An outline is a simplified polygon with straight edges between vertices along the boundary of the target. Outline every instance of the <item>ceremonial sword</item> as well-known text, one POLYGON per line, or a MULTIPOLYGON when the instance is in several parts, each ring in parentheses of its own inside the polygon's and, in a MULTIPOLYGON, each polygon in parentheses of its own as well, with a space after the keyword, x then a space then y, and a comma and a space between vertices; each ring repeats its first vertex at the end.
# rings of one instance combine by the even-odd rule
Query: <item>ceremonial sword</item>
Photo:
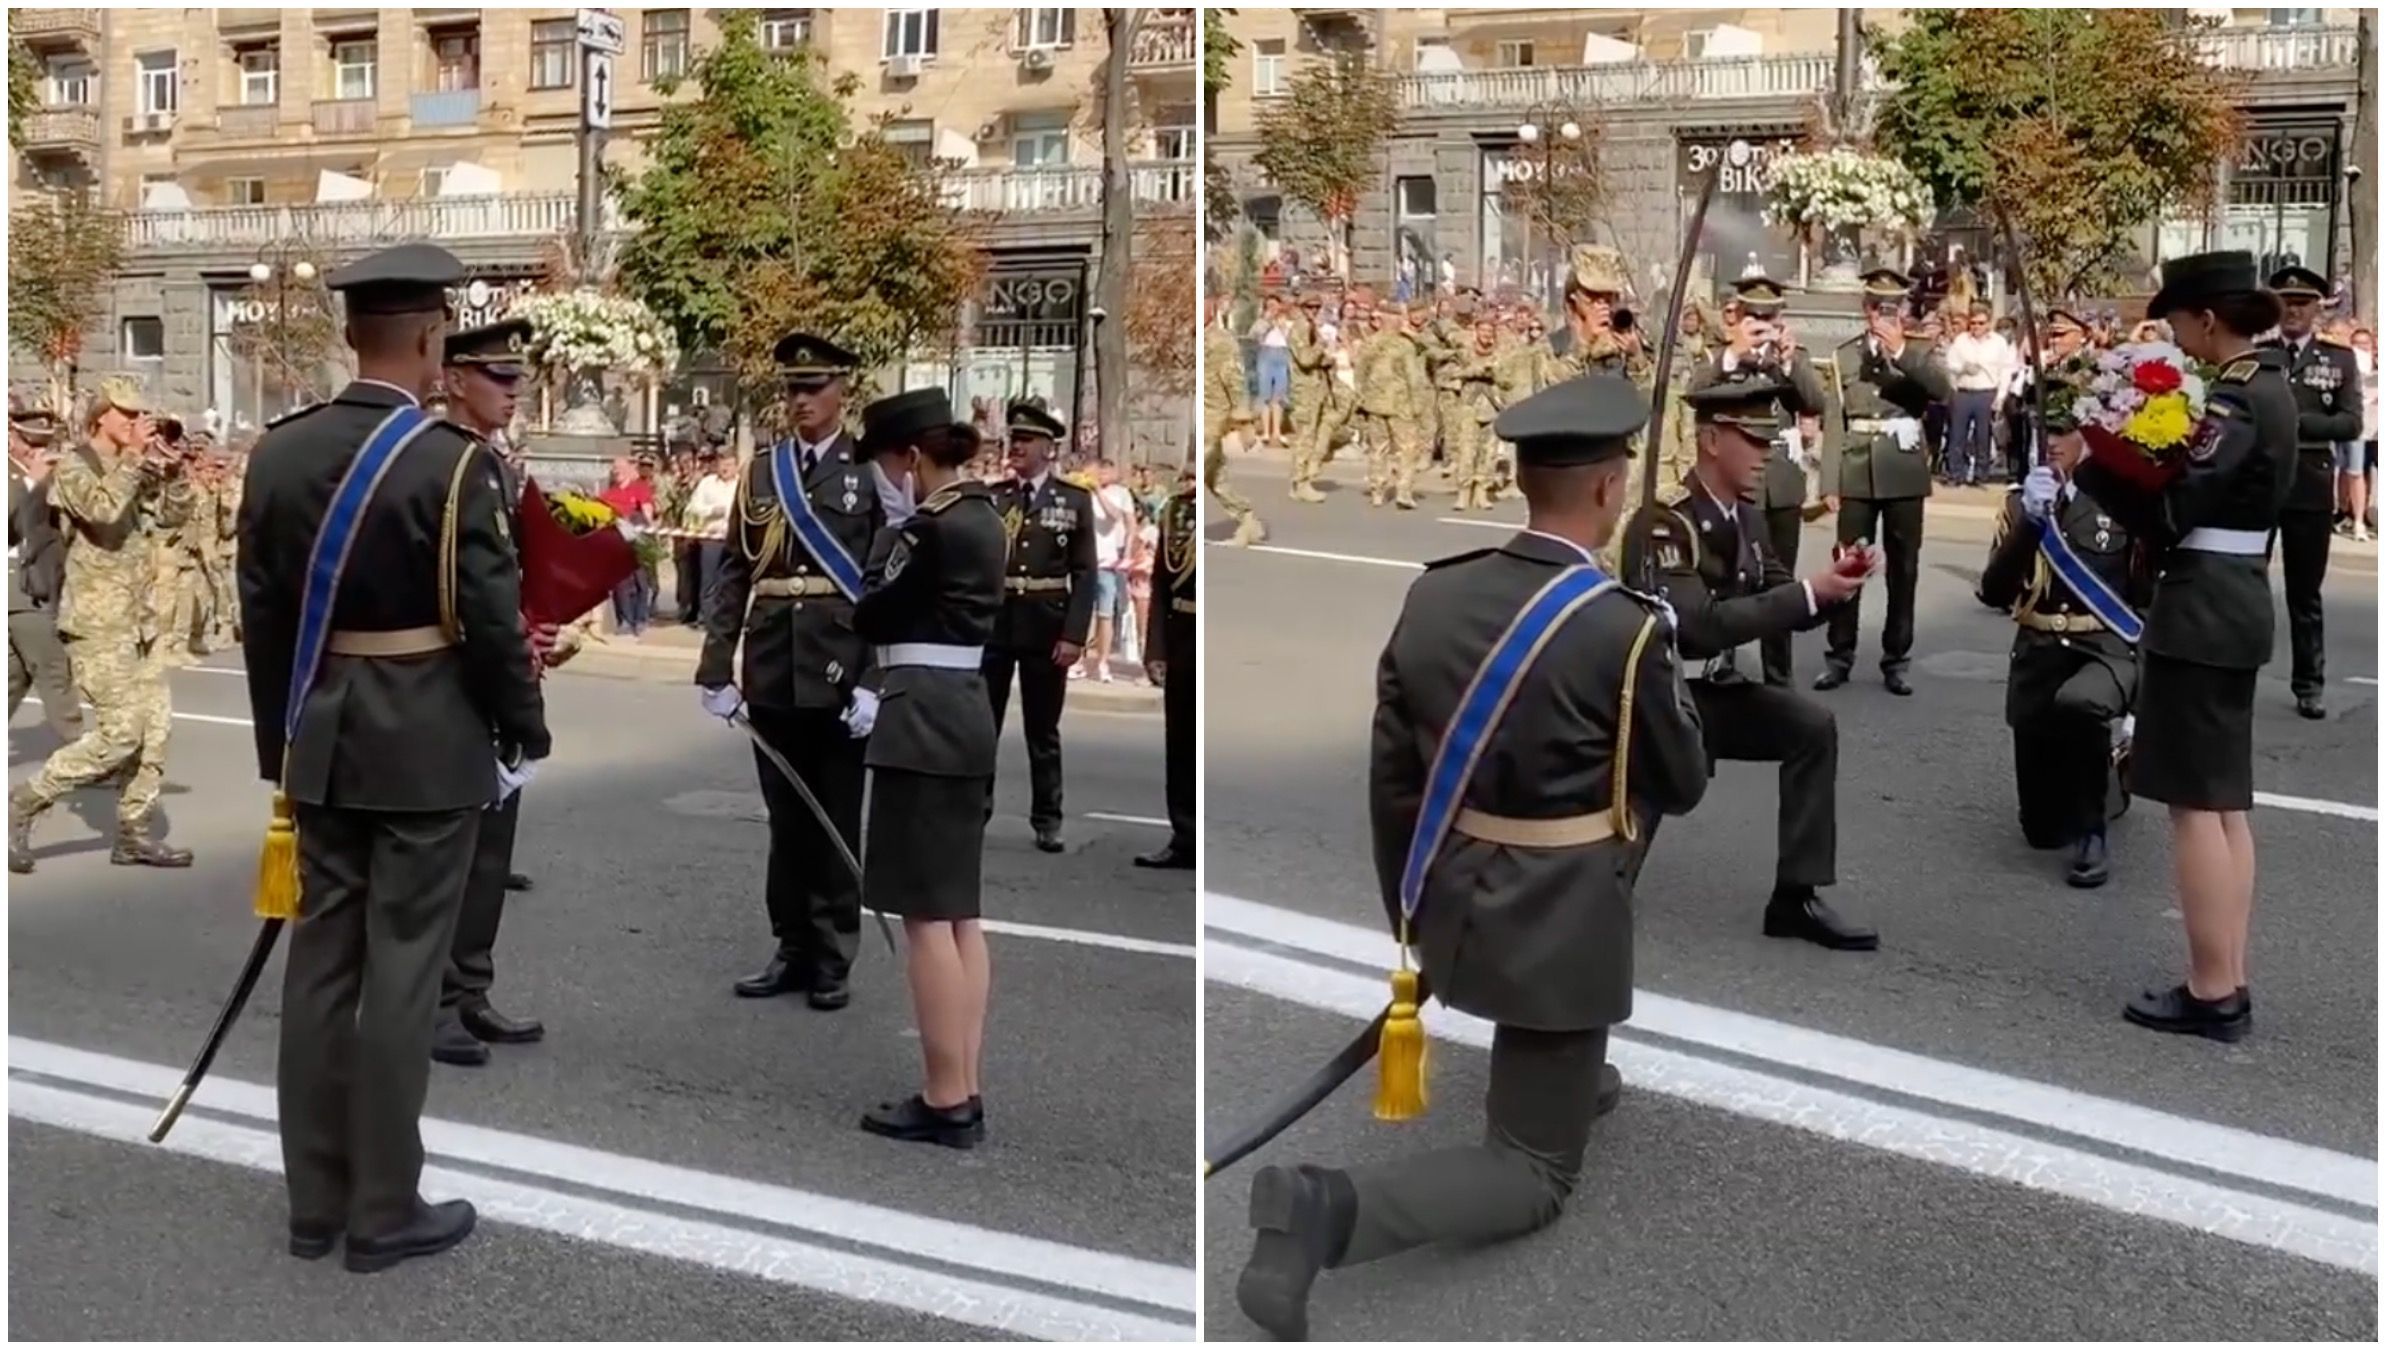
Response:
POLYGON ((756 748, 777 770, 803 802, 823 829, 858 885, 862 897, 862 907, 874 915, 889 952, 897 956, 897 949, 888 914, 863 904, 866 887, 863 866, 824 808, 788 759, 765 738, 742 710, 738 709, 725 719, 746 733, 756 748))
MULTIPOLYGON (((1326 1100, 1377 1055, 1383 1026, 1390 1009, 1388 1004, 1349 1044, 1267 1112, 1209 1148, 1202 1161, 1203 1180, 1211 1177, 1268 1143, 1326 1100)), ((1722 174, 1710 175, 1686 234, 1659 344, 1660 362, 1653 380, 1648 452, 1645 457, 1641 504, 1630 523, 1646 531, 1646 519, 1654 507, 1658 485, 1660 448, 1663 437, 1672 341, 1680 321, 1680 310, 1706 220, 1722 174)))
POLYGON ((232 990, 193 1063, 147 1135, 150 1143, 162 1143, 185 1109, 250 997, 287 920, 275 917, 262 921, 260 931, 232 990))

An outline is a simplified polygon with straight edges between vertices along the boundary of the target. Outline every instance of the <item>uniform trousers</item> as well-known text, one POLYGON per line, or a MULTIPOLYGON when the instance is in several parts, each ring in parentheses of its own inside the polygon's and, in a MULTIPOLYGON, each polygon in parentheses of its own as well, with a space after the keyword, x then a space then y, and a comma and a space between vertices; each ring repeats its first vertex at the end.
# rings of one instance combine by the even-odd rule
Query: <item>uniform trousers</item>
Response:
MULTIPOLYGON (((1802 509, 1796 505, 1764 510, 1770 550, 1786 569, 1796 574, 1802 529, 1802 509)), ((1788 686, 1791 681, 1791 633, 1779 632, 1760 639, 1760 652, 1764 681, 1771 686, 1788 686)))
MULTIPOLYGON (((1175 614, 1168 617, 1163 690, 1165 734, 1166 801, 1171 830, 1170 847, 1189 853, 1196 846, 1196 659, 1196 615, 1175 614)), ((1152 603, 1172 604, 1172 596, 1159 596, 1152 603)))
POLYGON ((2037 848, 2056 848, 2105 829, 2114 723, 2126 712, 2126 697, 2106 664, 2088 660, 2063 680, 2035 712, 2019 718, 2013 730, 2017 791, 2021 826, 2028 843, 2037 848))
MULTIPOLYGON (((801 796, 765 754, 754 749, 754 757, 771 830, 764 900, 781 955, 819 987, 846 981, 857 951, 861 918, 860 883, 801 796)), ((753 728, 797 770, 808 789, 832 821, 853 856, 858 856, 865 785, 865 741, 852 737, 836 709, 767 707, 752 704, 749 713, 753 728)))
POLYGON ((1486 1102, 1486 1135, 1481 1145, 1456 1147, 1346 1172, 1356 1195, 1355 1225, 1336 1265, 1358 1265, 1435 1242, 1483 1243, 1531 1233, 1557 1220, 1578 1182, 1591 1133, 1607 1046, 1607 1027, 1557 1033, 1502 1025, 1494 1027, 1486 1102))
POLYGON ((1031 774, 1032 798, 1029 820, 1035 830, 1057 829, 1063 824, 1063 757, 1059 728, 1065 701, 1068 672, 1056 664, 1047 651, 1037 654, 987 649, 981 667, 991 702, 995 728, 1004 728, 1012 680, 1021 670, 1023 694, 1021 719, 1031 774))
POLYGON ((1838 733, 1834 713, 1816 701, 1789 690, 1745 682, 1692 681, 1689 687, 1702 721, 1704 742, 1713 761, 1776 763, 1779 767, 1776 889, 1781 890, 1831 885, 1835 882, 1838 733))
POLYGON ((10 613, 8 620, 9 644, 8 713, 11 718, 30 690, 39 688, 45 721, 61 741, 73 741, 80 733, 84 720, 69 658, 56 630, 55 616, 48 610, 34 609, 10 613))
POLYGON ((130 763, 132 770, 119 794, 117 817, 119 834, 141 834, 162 791, 171 724, 167 671, 159 653, 148 650, 129 636, 71 637, 65 644, 68 661, 83 696, 94 706, 91 720, 80 736, 53 753, 20 790, 20 801, 31 810, 41 810, 70 793, 110 779, 130 763))
POLYGON ((286 967, 278 1057, 277 1100, 291 1219, 296 1225, 345 1226, 352 1239, 385 1237, 413 1221, 424 1157, 418 1126, 427 1086, 439 993, 476 848, 481 808, 407 813, 361 811, 301 804, 296 807, 302 889, 301 918, 294 923, 286 967))
POLYGON ((1366 483, 1369 493, 1380 496, 1387 493, 1402 499, 1413 499, 1422 454, 1418 439, 1418 423, 1413 413, 1390 416, 1362 413, 1361 418, 1367 465, 1366 483))
POLYGON ((2325 648, 2322 588, 2328 565, 2334 517, 2326 504, 2318 503, 2306 510, 2290 509, 2280 513, 2278 535, 2291 640, 2291 690, 2298 696, 2322 694, 2325 683, 2325 648))
MULTIPOLYGON (((1843 497, 1838 510, 1838 541, 1844 545, 1861 541, 1881 544, 1885 555, 1886 613, 1882 636, 1882 670, 1890 675, 1906 671, 1914 635, 1914 603, 1923 533, 1925 500, 1921 497, 1869 499, 1843 497)), ((1828 623, 1827 668, 1847 675, 1855 663, 1858 645, 1860 597, 1833 607, 1828 623)))
POLYGON ((495 975, 493 953, 501 920, 523 793, 520 789, 498 807, 480 812, 473 860, 442 985, 440 1006, 446 1018, 454 1017, 466 1007, 486 1004, 495 975))

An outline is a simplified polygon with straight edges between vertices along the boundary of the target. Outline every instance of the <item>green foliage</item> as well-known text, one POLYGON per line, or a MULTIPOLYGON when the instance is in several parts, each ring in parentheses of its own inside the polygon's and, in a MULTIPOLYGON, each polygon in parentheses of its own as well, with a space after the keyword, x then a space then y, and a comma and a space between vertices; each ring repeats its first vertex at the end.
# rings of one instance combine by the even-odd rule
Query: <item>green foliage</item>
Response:
MULTIPOLYGON (((26 119, 39 107, 40 66, 29 50, 12 35, 8 42, 8 143, 13 148, 22 148, 26 119)), ((13 31, 15 10, 10 10, 10 23, 13 31)))
POLYGON ((2242 131, 2238 79, 2200 59, 2190 31, 2157 9, 1923 9, 1910 11, 1907 27, 1871 35, 1870 49, 1890 87, 1876 112, 1878 143, 1930 185, 1939 205, 1979 207, 2011 224, 2025 247, 2028 277, 2037 293, 2055 299, 2104 274, 2168 211, 2204 211, 2212 201, 2217 169, 2237 152, 2242 131))
POLYGON ((1286 98, 1266 109, 1259 118, 1261 146, 1255 161, 1267 179, 1338 231, 1354 217, 1359 197, 1374 184, 1377 153, 1399 126, 1399 92, 1393 76, 1360 53, 1349 52, 1313 61, 1292 77, 1286 98))
POLYGON ((701 93, 695 100, 667 104, 644 172, 620 186, 622 211, 632 228, 619 256, 619 283, 667 322, 685 352, 721 351, 754 395, 772 388, 771 348, 782 333, 801 327, 849 346, 872 369, 900 358, 912 345, 946 339, 983 266, 962 213, 944 204, 935 171, 913 164, 876 129, 854 136, 845 101, 856 89, 855 76, 829 77, 819 53, 772 56, 759 47, 755 25, 728 16, 721 45, 699 57, 689 77, 701 93))
POLYGON ((1230 170, 1224 162, 1210 156, 1203 166, 1203 214, 1206 236, 1211 241, 1224 238, 1235 226, 1241 216, 1241 204, 1233 188, 1230 170))
POLYGON ((1228 86, 1231 60, 1242 46, 1224 25, 1224 17, 1237 11, 1210 8, 1204 11, 1205 21, 1203 55, 1203 88, 1211 96, 1221 92, 1228 86))
POLYGON ((56 380, 80 352, 86 331, 101 316, 103 288, 110 283, 122 262, 125 246, 123 221, 84 192, 33 195, 11 213, 7 277, 10 342, 51 367, 56 380))
POLYGON ((227 337, 234 353, 257 365, 264 377, 263 388, 281 394, 281 407, 271 404, 259 411, 268 416, 330 396, 346 374, 348 364, 341 309, 324 280, 333 263, 327 252, 310 248, 292 248, 282 257, 283 281, 254 282, 243 290, 249 317, 232 325, 227 337), (300 282, 291 271, 304 258, 314 269, 310 280, 300 282))
POLYGON ((1609 200, 1609 178, 1604 156, 1607 115, 1604 108, 1592 107, 1571 114, 1579 134, 1573 141, 1554 136, 1547 146, 1518 144, 1513 155, 1526 167, 1522 175, 1504 182, 1501 193, 1503 209, 1526 223, 1556 248, 1585 239, 1609 200))

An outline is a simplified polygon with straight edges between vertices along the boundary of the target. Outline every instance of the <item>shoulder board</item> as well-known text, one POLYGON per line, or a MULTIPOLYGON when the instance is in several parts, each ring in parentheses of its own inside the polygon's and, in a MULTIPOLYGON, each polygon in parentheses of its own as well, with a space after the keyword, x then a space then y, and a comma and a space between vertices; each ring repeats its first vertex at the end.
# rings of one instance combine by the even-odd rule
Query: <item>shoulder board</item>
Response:
POLYGON ((320 410, 328 405, 321 401, 294 410, 274 418, 265 424, 264 429, 273 429, 320 410))
POLYGON ((1657 501, 1659 505, 1670 508, 1679 507, 1691 497, 1690 490, 1687 484, 1679 480, 1670 484, 1662 484, 1658 490, 1657 501))
POLYGON ((2219 379, 2221 383, 2242 384, 2255 377, 2261 367, 2254 359, 2244 358, 2232 362, 2220 372, 2219 379))
POLYGON ((2239 404, 2231 401, 2212 398, 2206 401, 2205 414, 2212 417, 2226 418, 2239 416, 2242 410, 2239 404))
POLYGON ((2345 351, 2353 350, 2349 340, 2329 334, 2317 334, 2317 342, 2330 349, 2345 351))
POLYGON ((964 499, 964 493, 955 485, 947 485, 923 501, 918 508, 920 514, 937 515, 964 499))
POLYGON ((1862 333, 1853 336, 1837 344, 1836 350, 1861 345, 1866 335, 1862 333))
POLYGON ((1496 547, 1486 547, 1438 559, 1424 564, 1427 571, 1438 569, 1488 556, 1497 551, 1496 547))

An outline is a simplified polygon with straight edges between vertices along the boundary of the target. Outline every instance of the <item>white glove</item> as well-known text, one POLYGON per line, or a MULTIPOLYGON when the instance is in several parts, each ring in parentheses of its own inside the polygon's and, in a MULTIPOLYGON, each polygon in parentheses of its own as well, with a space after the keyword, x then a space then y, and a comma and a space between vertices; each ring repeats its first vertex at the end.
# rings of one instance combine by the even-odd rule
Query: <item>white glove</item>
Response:
POLYGON ((702 708, 711 716, 729 720, 742 708, 743 700, 738 688, 728 685, 703 688, 701 695, 702 708))
POLYGON ((2061 480, 2055 470, 2047 464, 2036 465, 2028 474, 2023 487, 2023 502, 2028 514, 2037 518, 2048 516, 2061 491, 2061 480))
POLYGON ((854 689, 848 706, 842 715, 844 723, 853 739, 862 739, 869 736, 874 726, 880 702, 878 694, 863 688, 854 689))
POLYGON ((536 772, 536 763, 527 760, 514 770, 505 763, 496 762, 497 794, 492 807, 496 809, 533 779, 536 772))
POLYGON ((1651 592, 1628 586, 1626 591, 1659 615, 1659 627, 1663 627, 1671 643, 1677 635, 1677 615, 1674 607, 1663 591, 1651 592))

